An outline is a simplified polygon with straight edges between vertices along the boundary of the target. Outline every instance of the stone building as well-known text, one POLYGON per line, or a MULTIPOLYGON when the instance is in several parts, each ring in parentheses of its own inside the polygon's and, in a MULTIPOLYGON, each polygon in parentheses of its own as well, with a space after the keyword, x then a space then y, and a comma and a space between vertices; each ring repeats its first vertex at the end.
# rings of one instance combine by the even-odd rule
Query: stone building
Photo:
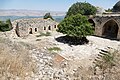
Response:
POLYGON ((22 37, 27 36, 30 34, 38 33, 39 32, 43 32, 56 31, 58 23, 59 22, 54 21, 51 19, 36 18, 32 18, 30 19, 23 19, 15 20, 13 23, 14 28, 15 26, 15 33, 16 33, 18 37, 22 37))
POLYGON ((117 2, 113 8, 113 11, 111 12, 104 12, 101 14, 96 14, 96 16, 95 17, 91 17, 89 20, 90 24, 91 22, 95 28, 95 35, 108 38, 113 39, 119 39, 120 41, 120 0, 118 3, 117 2))

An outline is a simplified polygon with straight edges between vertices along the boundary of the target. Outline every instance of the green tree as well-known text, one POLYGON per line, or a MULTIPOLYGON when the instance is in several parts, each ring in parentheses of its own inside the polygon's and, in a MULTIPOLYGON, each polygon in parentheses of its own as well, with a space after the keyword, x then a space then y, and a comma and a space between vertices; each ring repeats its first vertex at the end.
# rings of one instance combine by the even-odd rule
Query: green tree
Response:
POLYGON ((12 24, 10 20, 9 18, 7 21, 6 19, 6 24, 8 24, 10 31, 13 27, 12 26, 12 24))
POLYGON ((46 13, 44 16, 44 19, 48 19, 49 18, 53 20, 54 20, 51 15, 50 13, 46 13))
POLYGON ((83 37, 87 37, 85 36, 93 34, 94 31, 92 26, 91 25, 88 21, 88 20, 86 16, 82 16, 81 14, 76 14, 78 15, 73 15, 64 19, 58 26, 58 30, 56 31, 63 33, 63 34, 67 34, 68 36, 77 37, 75 38, 80 38, 81 39, 83 37))
POLYGON ((7 20, 5 21, 7 22, 1 21, 0 22, 0 31, 4 31, 2 32, 6 31, 10 31, 12 29, 12 25, 10 19, 9 19, 7 20))
POLYGON ((3 22, 1 22, 0 25, 0 31, 4 31, 2 32, 7 31, 9 30, 9 28, 8 24, 7 24, 3 22))
POLYGON ((110 9, 104 10, 107 12, 112 12, 112 9, 108 8, 110 9))
POLYGON ((65 17, 65 18, 71 16, 71 15, 75 15, 79 13, 79 14, 86 15, 92 15, 96 14, 97 9, 95 9, 97 8, 92 5, 88 3, 84 2, 85 3, 80 2, 76 2, 78 3, 73 4, 69 9, 66 16, 65 17))

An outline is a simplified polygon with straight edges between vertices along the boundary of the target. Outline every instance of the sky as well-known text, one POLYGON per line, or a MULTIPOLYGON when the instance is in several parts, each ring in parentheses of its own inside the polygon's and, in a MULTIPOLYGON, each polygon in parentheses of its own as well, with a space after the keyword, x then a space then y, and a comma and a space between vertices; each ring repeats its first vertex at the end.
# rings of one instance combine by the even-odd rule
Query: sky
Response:
POLYGON ((70 6, 74 3, 79 2, 85 2, 85 1, 90 3, 91 4, 95 6, 99 6, 104 8, 106 9, 111 8, 120 0, 0 0, 0 9, 20 9, 35 10, 40 10, 55 11, 67 11, 70 6))

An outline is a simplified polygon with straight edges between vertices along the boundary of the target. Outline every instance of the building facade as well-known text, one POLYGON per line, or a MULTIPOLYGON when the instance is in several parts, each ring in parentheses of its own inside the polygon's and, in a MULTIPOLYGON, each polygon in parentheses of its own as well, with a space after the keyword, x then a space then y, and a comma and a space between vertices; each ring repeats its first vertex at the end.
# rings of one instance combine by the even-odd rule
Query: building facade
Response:
POLYGON ((27 36, 30 34, 32 34, 40 32, 45 32, 56 31, 58 23, 58 22, 55 21, 51 19, 36 18, 32 18, 30 19, 23 19, 15 20, 13 23, 13 24, 15 28, 15 33, 16 33, 18 37, 22 37, 27 36))

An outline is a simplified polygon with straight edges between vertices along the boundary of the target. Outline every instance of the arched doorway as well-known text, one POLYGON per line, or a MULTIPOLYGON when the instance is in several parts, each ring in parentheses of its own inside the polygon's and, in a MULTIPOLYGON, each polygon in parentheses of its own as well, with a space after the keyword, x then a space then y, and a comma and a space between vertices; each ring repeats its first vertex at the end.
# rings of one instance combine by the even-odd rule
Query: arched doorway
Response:
POLYGON ((33 34, 32 29, 33 28, 28 29, 30 30, 29 33, 29 34, 33 34))
POLYGON ((102 36, 108 38, 117 38, 118 30, 119 28, 117 23, 113 20, 110 20, 104 24, 103 29, 102 36))
POLYGON ((49 25, 48 30, 51 30, 51 26, 50 27, 49 25))
POLYGON ((91 23, 95 31, 95 24, 93 20, 92 19, 88 19, 89 23, 91 23))

